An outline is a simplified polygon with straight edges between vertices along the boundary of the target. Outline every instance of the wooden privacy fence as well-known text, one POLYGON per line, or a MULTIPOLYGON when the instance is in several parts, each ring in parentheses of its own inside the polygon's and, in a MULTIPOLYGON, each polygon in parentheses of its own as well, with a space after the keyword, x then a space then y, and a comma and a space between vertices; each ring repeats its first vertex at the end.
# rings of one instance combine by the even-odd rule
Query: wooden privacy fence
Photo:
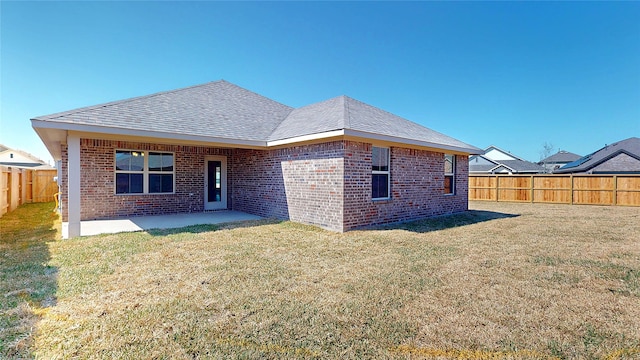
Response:
POLYGON ((640 175, 588 175, 541 174, 537 175, 469 175, 469 200, 476 200, 516 202, 579 204, 612 205, 640 206, 640 175))
POLYGON ((54 179, 57 174, 57 170, 39 170, 0 166, 0 217, 8 212, 12 211, 20 205, 25 203, 54 201, 54 196, 58 191, 58 187, 54 179))

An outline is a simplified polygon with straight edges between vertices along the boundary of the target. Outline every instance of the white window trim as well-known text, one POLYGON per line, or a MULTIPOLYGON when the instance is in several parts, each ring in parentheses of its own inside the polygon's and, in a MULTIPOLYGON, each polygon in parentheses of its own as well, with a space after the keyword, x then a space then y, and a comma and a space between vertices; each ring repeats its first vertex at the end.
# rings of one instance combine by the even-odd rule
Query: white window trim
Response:
POLYGON ((378 148, 387 149, 387 160, 388 170, 386 171, 380 171, 376 170, 376 171, 372 170, 372 177, 373 179, 373 175, 387 175, 387 188, 388 194, 386 197, 372 198, 373 201, 386 200, 392 199, 391 198, 391 175, 390 177, 391 169, 390 157, 391 155, 391 150, 389 147, 385 147, 375 146, 376 145, 372 146, 372 160, 373 158, 373 150, 374 148, 378 148))
MULTIPOLYGON (((449 155, 452 157, 452 172, 450 173, 444 172, 445 179, 448 175, 452 177, 451 188, 451 192, 449 193, 444 193, 444 195, 447 196, 452 196, 456 194, 456 162, 457 162, 455 154, 446 154, 445 152, 444 157, 446 163, 446 156, 449 155)), ((444 188, 443 191, 444 192, 444 188)))
POLYGON ((120 196, 158 195, 170 195, 175 194, 176 172, 176 158, 174 152, 165 151, 147 150, 125 149, 115 149, 113 154, 114 168, 114 187, 113 191, 115 195, 120 196), (126 151, 143 153, 144 160, 143 169, 142 171, 125 170, 117 170, 115 164, 116 153, 119 151, 126 151), (135 174, 143 174, 143 193, 117 193, 117 189, 116 178, 118 173, 135 174), (172 186, 173 192, 157 192, 149 193, 149 174, 171 174, 173 182, 172 186), (150 171, 148 165, 149 155, 151 152, 165 154, 171 154, 173 159, 173 163, 172 165, 173 169, 171 172, 165 171, 150 171))

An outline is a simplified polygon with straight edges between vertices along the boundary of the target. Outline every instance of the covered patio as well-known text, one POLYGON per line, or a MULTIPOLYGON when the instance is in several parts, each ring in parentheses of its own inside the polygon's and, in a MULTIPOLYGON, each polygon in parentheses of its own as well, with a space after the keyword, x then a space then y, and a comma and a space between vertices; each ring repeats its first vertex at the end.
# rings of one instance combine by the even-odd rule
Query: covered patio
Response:
MULTIPOLYGON (((143 231, 153 229, 160 229, 177 228, 194 225, 213 224, 262 219, 261 217, 238 211, 228 210, 222 210, 220 211, 172 214, 166 215, 141 216, 126 218, 107 220, 80 221, 80 234, 83 236, 88 236, 113 233, 143 231)), ((62 235, 63 239, 69 239, 69 222, 62 222, 62 235)))

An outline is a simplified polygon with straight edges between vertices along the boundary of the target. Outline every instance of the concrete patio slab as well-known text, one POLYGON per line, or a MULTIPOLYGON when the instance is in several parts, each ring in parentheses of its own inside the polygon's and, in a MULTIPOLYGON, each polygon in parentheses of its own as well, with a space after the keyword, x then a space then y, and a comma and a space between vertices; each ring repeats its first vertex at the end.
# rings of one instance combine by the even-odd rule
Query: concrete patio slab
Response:
MULTIPOLYGON (((262 219, 261 217, 238 211, 228 210, 202 213, 191 213, 134 217, 118 219, 108 220, 81 221, 81 236, 87 236, 110 233, 129 232, 156 229, 178 228, 192 225, 211 224, 262 219)), ((62 222, 62 235, 63 239, 68 239, 68 222, 62 222)))

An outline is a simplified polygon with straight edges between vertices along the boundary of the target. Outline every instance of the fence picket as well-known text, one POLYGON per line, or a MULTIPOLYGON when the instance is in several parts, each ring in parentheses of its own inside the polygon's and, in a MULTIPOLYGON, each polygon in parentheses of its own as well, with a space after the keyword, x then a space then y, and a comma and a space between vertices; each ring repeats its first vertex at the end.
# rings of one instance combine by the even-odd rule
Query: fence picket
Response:
POLYGON ((491 175, 469 175, 469 200, 507 201, 514 202, 581 204, 610 205, 617 206, 640 206, 640 175, 628 174, 609 175, 605 174, 592 175, 584 174, 572 174, 502 175, 489 174, 491 175), (496 181, 492 191, 487 192, 489 179, 496 181))

